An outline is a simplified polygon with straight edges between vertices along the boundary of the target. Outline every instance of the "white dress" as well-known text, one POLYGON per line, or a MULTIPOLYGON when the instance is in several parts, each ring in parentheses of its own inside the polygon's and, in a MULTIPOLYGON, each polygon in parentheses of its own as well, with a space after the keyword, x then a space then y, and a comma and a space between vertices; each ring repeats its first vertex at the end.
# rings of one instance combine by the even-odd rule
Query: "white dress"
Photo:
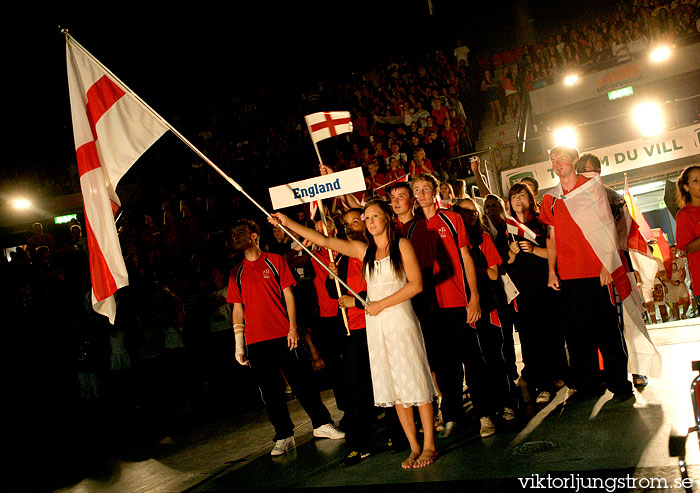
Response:
MULTIPOLYGON (((366 330, 375 404, 381 407, 391 407, 398 403, 406 407, 428 403, 437 394, 428 364, 423 336, 410 300, 406 300, 400 304, 384 309, 378 316, 366 316, 366 330)), ((383 259, 375 262, 374 270, 370 276, 368 266, 366 275, 369 301, 378 301, 396 292, 407 283, 404 272, 398 279, 393 270, 388 256, 383 259)))

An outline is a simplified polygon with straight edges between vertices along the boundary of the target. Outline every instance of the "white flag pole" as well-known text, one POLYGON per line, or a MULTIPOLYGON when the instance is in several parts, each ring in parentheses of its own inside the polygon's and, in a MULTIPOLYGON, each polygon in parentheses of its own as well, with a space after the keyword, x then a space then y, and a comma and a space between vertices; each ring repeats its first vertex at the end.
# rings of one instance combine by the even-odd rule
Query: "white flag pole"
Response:
MULTIPOLYGON (((70 40, 72 44, 84 52, 88 57, 117 82, 122 85, 124 89, 150 112, 165 126, 221 176, 248 199, 268 217, 273 217, 233 179, 227 175, 214 163, 177 130, 108 69, 69 34, 68 29, 61 29, 61 33, 65 35, 67 41, 70 40)), ((299 243, 303 249, 329 273, 334 275, 332 271, 309 249, 301 243, 299 243)), ((360 295, 347 285, 344 281, 340 280, 345 288, 367 307, 367 303, 360 295)), ((292 240, 297 241, 296 237, 282 225, 278 225, 292 240)))

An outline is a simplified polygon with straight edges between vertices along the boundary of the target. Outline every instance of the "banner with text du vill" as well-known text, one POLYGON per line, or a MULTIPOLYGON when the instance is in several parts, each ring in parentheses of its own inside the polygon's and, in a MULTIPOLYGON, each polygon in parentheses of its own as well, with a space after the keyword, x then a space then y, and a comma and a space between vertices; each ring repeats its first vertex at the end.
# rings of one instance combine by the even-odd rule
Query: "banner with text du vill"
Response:
POLYGON ((366 187, 362 168, 354 168, 347 170, 341 171, 326 175, 312 178, 269 188, 273 209, 279 209, 302 204, 364 190, 366 187))
MULTIPOLYGON (((694 125, 669 131, 657 137, 638 139, 602 148, 594 149, 586 152, 594 152, 601 160, 601 172, 602 176, 628 171, 671 161, 689 156, 700 155, 700 126, 694 125)), ((503 189, 507 190, 515 183, 526 176, 534 177, 538 182, 541 191, 556 186, 559 181, 553 170, 549 160, 531 165, 525 166, 502 172, 501 176, 503 189)))

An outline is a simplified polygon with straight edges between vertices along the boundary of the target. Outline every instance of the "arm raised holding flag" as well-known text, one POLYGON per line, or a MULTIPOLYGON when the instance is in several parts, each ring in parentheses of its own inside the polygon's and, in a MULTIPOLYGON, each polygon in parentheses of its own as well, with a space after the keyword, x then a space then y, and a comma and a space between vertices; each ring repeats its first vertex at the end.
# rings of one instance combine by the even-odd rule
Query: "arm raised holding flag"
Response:
MULTIPOLYGON (((84 201, 87 239, 89 244, 93 308, 113 322, 116 314, 115 292, 129 283, 113 216, 120 206, 115 190, 120 179, 143 153, 168 129, 269 218, 269 213, 234 180, 227 175, 215 164, 69 35, 68 31, 63 29, 66 40, 67 72, 77 159, 84 201)), ((301 245, 312 258, 321 263, 309 249, 301 245)), ((347 288, 353 295, 361 299, 355 291, 347 288)), ((293 239, 291 232, 281 228, 293 239)))

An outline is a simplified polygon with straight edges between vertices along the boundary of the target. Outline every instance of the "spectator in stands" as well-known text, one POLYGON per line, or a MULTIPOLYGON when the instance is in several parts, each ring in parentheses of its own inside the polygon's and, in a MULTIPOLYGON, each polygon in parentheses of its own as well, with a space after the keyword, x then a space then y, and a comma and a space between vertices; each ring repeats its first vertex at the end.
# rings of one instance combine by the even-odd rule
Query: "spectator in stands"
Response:
POLYGON ((447 108, 444 107, 441 99, 437 97, 434 101, 434 108, 432 112, 432 116, 434 121, 436 122, 438 126, 443 126, 445 121, 448 117, 448 113, 447 108))
POLYGON ((82 235, 82 230, 80 224, 73 224, 70 228, 71 242, 77 250, 82 251, 86 253, 88 252, 88 247, 87 238, 82 235))
POLYGON ((449 117, 445 122, 444 128, 441 134, 441 136, 445 144, 447 155, 447 157, 454 157, 458 156, 460 152, 459 145, 459 141, 460 137, 459 133, 456 129, 452 127, 449 117))
POLYGON ((594 44, 593 56, 593 60, 599 70, 601 69, 608 68, 611 64, 613 58, 611 49, 599 38, 594 44))
MULTIPOLYGON (((366 185, 368 191, 372 191, 376 189, 382 185, 386 183, 385 177, 383 172, 383 166, 380 166, 379 158, 375 156, 369 164, 368 169, 369 174, 365 177, 365 181, 366 185), (380 167, 382 170, 380 173, 380 167)), ((376 192, 383 196, 385 192, 382 188, 376 192)), ((396 159, 392 155, 389 159, 393 158, 396 159)))
POLYGON ((463 62, 465 66, 469 67, 469 61, 468 59, 470 50, 461 40, 457 40, 457 47, 455 48, 453 53, 457 61, 458 65, 463 62))
POLYGON ((405 169, 396 158, 390 156, 389 161, 389 169, 385 175, 385 183, 389 183, 393 181, 401 179, 406 173, 405 169))
MULTIPOLYGON (((407 155, 399 150, 399 145, 395 143, 391 145, 391 153, 389 157, 392 157, 398 160, 401 166, 405 166, 408 160, 407 155)), ((388 164, 388 157, 386 160, 386 164, 388 164)))
POLYGON ((414 115, 414 119, 421 127, 425 128, 428 124, 428 118, 430 117, 430 113, 425 109, 423 108, 423 104, 421 101, 417 101, 415 110, 414 115))
MULTIPOLYGON (((413 159, 409 166, 409 178, 411 179, 416 176, 425 173, 434 174, 434 169, 432 164, 430 160, 426 156, 426 151, 421 148, 417 148, 414 154, 413 159)), ((434 132, 432 135, 435 136, 434 132)))
POLYGON ((453 188, 451 184, 447 182, 442 182, 440 185, 439 194, 440 200, 440 204, 442 208, 447 209, 451 207, 455 201, 455 194, 453 188))
POLYGON ((649 41, 642 33, 639 28, 635 27, 632 32, 632 36, 627 45, 630 54, 634 54, 643 50, 649 45, 649 41))
POLYGON ((32 226, 32 232, 34 233, 27 241, 27 251, 31 257, 39 246, 45 246, 51 249, 56 248, 56 242, 52 235, 48 233, 44 233, 42 224, 36 221, 32 226))
POLYGON ((616 58, 618 63, 623 63, 632 60, 631 56, 631 52, 628 45, 630 43, 625 39, 625 35, 621 30, 615 33, 615 38, 612 43, 611 48, 613 56, 616 58))
POLYGON ((514 81, 510 67, 506 66, 503 71, 500 80, 500 84, 505 91, 507 103, 507 112, 510 114, 512 121, 516 121, 516 114, 520 106, 520 96, 515 86, 514 81))
POLYGON ((504 123, 503 113, 498 93, 499 89, 497 83, 493 78, 490 71, 486 69, 481 84, 481 90, 491 110, 492 119, 496 125, 500 125, 504 123))
POLYGON ((463 199, 468 197, 466 183, 466 181, 462 179, 457 179, 454 183, 454 194, 456 200, 463 199))

